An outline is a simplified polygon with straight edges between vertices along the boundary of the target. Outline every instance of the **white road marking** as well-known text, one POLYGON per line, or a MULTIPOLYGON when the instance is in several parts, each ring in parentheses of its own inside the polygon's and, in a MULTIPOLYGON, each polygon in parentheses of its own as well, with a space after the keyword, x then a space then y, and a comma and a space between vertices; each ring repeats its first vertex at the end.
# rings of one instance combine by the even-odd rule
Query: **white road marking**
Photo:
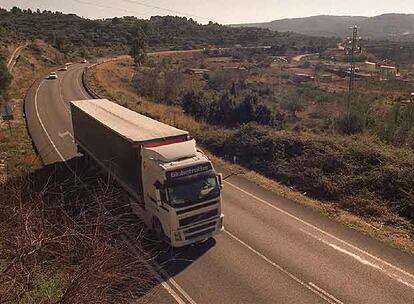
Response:
MULTIPOLYGON (((364 250, 341 239, 327 232, 308 222, 307 222, 288 212, 251 193, 225 180, 225 183, 247 195, 266 205, 275 210, 301 223, 334 240, 360 253, 365 255, 375 261, 382 264, 382 266, 379 266, 382 272, 400 282, 407 282, 407 280, 403 278, 404 276, 408 278, 409 281, 414 280, 414 275, 374 255, 369 253, 364 250), (385 266, 400 274, 398 275, 394 274, 389 271, 385 269, 385 266)), ((309 234, 316 238, 322 240, 322 239, 310 233, 309 234)), ((340 249, 342 247, 336 246, 340 249)))
POLYGON ((312 292, 329 303, 333 304, 337 304, 323 294, 314 290, 313 288, 293 274, 264 255, 258 251, 253 248, 249 245, 234 235, 230 232, 226 230, 224 230, 224 232, 258 256, 271 265, 288 276, 292 279, 312 292))
POLYGON ((35 95, 35 109, 38 120, 41 125, 41 126, 47 137, 50 142, 58 155, 63 162, 66 162, 65 158, 63 156, 51 138, 51 137, 46 129, 46 128, 40 116, 38 109, 38 93, 40 89, 44 82, 44 80, 42 80, 37 89, 35 95))
POLYGON ((328 297, 336 303, 340 304, 344 304, 344 303, 336 298, 332 295, 321 288, 319 287, 315 284, 311 282, 308 283, 308 284, 319 292, 323 294, 328 297))
POLYGON ((168 282, 174 286, 184 297, 190 304, 197 304, 184 290, 174 279, 170 277, 168 273, 165 272, 158 263, 154 262, 158 272, 160 272, 168 282))
POLYGON ((306 231, 302 229, 300 229, 301 231, 318 240, 336 250, 349 256, 353 258, 362 264, 366 265, 381 271, 382 272, 393 279, 394 279, 412 289, 414 289, 414 285, 411 284, 394 274, 387 271, 380 265, 374 264, 373 262, 369 261, 361 256, 351 252, 335 244, 329 242, 323 239, 317 237, 306 231))
POLYGON ((70 112, 69 106, 65 103, 64 99, 63 94, 62 82, 66 74, 65 75, 61 77, 63 78, 59 78, 58 83, 59 81, 59 94, 60 100, 63 105, 64 108, 69 114, 70 112))
POLYGON ((141 254, 138 252, 137 248, 133 246, 126 235, 121 236, 135 254, 137 257, 141 259, 145 266, 150 272, 154 274, 157 280, 175 300, 180 304, 187 304, 184 299, 179 296, 169 284, 173 285, 183 297, 187 299, 191 304, 198 304, 169 276, 162 273, 164 277, 163 279, 159 273, 159 268, 163 272, 164 272, 157 263, 153 263, 158 269, 156 270, 144 259, 141 258, 141 254))

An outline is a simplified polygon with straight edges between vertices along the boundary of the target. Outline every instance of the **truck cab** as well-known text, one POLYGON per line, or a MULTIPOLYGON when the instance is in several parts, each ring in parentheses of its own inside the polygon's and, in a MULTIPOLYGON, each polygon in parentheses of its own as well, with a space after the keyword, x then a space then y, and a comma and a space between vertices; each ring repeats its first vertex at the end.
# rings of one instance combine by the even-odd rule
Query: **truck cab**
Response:
POLYGON ((144 199, 147 218, 147 225, 153 228, 158 238, 164 238, 174 247, 180 247, 210 238, 223 229, 223 217, 221 207, 221 198, 222 180, 221 175, 216 173, 212 164, 206 155, 196 149, 195 140, 193 140, 156 147, 145 147, 141 149, 144 199))

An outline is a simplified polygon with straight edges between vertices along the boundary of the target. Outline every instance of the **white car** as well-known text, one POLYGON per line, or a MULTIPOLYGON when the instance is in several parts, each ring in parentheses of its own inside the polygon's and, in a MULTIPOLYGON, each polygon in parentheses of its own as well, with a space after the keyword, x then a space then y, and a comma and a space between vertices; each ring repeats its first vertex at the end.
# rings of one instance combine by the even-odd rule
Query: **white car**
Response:
POLYGON ((88 62, 86 59, 84 59, 80 62, 84 64, 88 62))
POLYGON ((59 71, 67 71, 68 70, 68 66, 66 65, 62 66, 60 69, 59 67, 59 71))
POLYGON ((55 72, 50 72, 48 76, 48 79, 57 79, 58 77, 57 73, 55 72))

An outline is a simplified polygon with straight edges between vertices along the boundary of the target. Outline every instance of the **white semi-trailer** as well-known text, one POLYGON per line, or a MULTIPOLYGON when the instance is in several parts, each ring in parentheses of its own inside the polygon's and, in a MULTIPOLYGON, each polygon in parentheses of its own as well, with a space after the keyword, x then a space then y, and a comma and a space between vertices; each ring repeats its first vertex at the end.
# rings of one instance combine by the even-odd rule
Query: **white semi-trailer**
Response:
POLYGON ((220 232, 223 228, 223 218, 221 204, 221 196, 222 180, 221 175, 216 173, 209 158, 196 148, 195 140, 191 139, 188 132, 170 126, 134 112, 105 99, 71 101, 71 109, 74 138, 80 152, 92 158, 122 186, 133 197, 132 209, 148 227, 153 229, 158 238, 166 240, 174 247, 179 247, 205 240, 220 232))

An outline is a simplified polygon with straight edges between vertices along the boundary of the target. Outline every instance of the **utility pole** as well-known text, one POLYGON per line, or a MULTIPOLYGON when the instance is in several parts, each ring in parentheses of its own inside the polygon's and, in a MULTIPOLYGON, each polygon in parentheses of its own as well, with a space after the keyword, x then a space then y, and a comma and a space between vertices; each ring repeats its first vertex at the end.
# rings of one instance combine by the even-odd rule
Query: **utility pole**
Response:
POLYGON ((348 130, 350 130, 350 109, 354 90, 355 72, 355 57, 354 59, 355 54, 361 52, 361 47, 357 45, 359 40, 358 35, 358 26, 356 25, 349 28, 352 32, 352 37, 348 37, 348 43, 345 49, 346 53, 349 57, 350 66, 349 71, 349 85, 347 99, 347 112, 348 130))

